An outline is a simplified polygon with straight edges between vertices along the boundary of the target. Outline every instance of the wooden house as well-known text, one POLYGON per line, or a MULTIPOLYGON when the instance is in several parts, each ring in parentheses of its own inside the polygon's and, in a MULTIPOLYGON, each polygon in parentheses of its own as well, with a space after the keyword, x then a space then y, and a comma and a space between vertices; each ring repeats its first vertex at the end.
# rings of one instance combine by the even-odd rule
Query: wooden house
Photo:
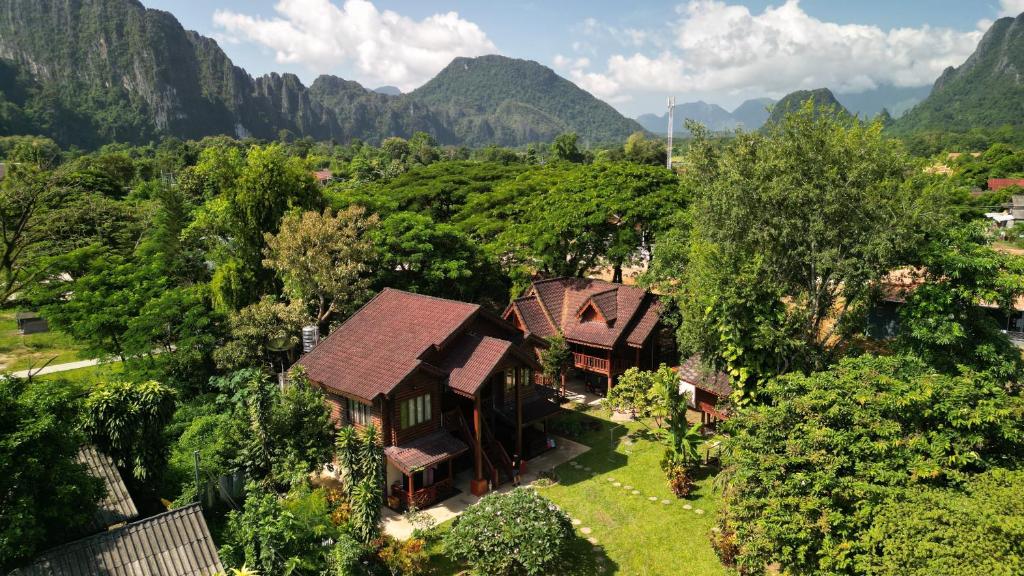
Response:
POLYGON ((502 315, 526 335, 546 338, 561 332, 572 350, 572 365, 590 385, 597 384, 608 390, 620 374, 632 367, 650 370, 669 359, 674 350, 674 344, 662 342, 661 307, 658 297, 638 287, 591 279, 563 277, 533 282, 522 297, 514 300, 502 315))
POLYGON ((727 400, 733 392, 728 375, 704 365, 699 355, 693 355, 680 365, 677 370, 680 390, 688 395, 690 407, 701 412, 701 423, 709 426, 729 418, 728 410, 725 406, 727 400))
POLYGON ((478 305, 385 289, 298 361, 310 379, 325 390, 335 423, 362 427, 372 423, 381 431, 387 459, 387 483, 391 502, 398 501, 400 507, 424 507, 453 493, 455 474, 464 467, 472 470, 471 492, 478 495, 512 478, 511 455, 517 453, 525 459, 547 448, 546 419, 560 410, 543 388, 533 386, 533 373, 541 369, 528 340, 516 328, 478 305))

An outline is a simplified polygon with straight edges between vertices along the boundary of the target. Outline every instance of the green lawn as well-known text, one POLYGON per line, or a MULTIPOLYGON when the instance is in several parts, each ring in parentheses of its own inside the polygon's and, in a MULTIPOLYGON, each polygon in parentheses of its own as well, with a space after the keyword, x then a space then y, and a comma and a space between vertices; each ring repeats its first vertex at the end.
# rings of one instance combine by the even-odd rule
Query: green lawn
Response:
POLYGON ((119 361, 61 372, 48 374, 34 377, 38 381, 54 381, 61 380, 69 382, 81 387, 84 390, 88 390, 93 384, 116 377, 123 371, 123 366, 119 361))
POLYGON ((60 332, 54 331, 23 336, 18 332, 13 310, 0 310, 0 370, 15 371, 26 369, 33 365, 38 366, 55 357, 51 364, 57 364, 85 359, 81 354, 81 348, 68 336, 60 332))
MULTIPOLYGON (((696 492, 688 499, 678 499, 668 490, 665 477, 659 466, 664 449, 662 444, 645 438, 646 428, 638 423, 613 423, 601 411, 594 410, 586 413, 570 413, 560 417, 561 423, 570 422, 568 428, 577 430, 575 440, 592 448, 575 460, 583 467, 591 467, 591 473, 566 463, 556 468, 557 482, 550 486, 539 488, 539 492, 560 506, 573 518, 582 522, 577 528, 578 538, 575 547, 580 558, 571 574, 617 574, 634 576, 655 575, 722 576, 730 574, 720 563, 709 543, 708 535, 719 507, 719 494, 712 490, 713 470, 703 470, 696 492), (596 548, 586 541, 586 536, 597 539, 596 548), (590 534, 584 536, 580 528, 591 528, 590 534), (605 572, 597 572, 598 565, 605 566, 605 572)), ((433 565, 436 574, 456 574, 458 569, 438 556, 433 565)), ((440 549, 433 547, 434 555, 440 555, 440 549)))

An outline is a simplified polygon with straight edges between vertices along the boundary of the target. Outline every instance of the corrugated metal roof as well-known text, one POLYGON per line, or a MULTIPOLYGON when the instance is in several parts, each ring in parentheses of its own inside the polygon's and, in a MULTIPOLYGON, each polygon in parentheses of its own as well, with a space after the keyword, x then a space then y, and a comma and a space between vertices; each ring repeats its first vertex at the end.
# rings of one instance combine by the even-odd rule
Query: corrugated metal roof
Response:
POLYGON ((223 569, 199 505, 194 504, 161 514, 49 550, 29 566, 12 572, 16 576, 209 576, 223 569))
POLYGON ((91 531, 97 531, 104 530, 113 525, 132 520, 138 516, 138 511, 112 459, 92 446, 84 446, 79 452, 76 458, 79 462, 86 465, 90 474, 104 481, 106 495, 100 502, 90 526, 91 531))

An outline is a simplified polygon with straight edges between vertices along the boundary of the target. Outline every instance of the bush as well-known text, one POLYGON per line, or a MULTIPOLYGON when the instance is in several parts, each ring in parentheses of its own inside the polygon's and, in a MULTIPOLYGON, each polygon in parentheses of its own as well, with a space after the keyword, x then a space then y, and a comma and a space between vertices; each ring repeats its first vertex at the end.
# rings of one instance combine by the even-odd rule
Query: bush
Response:
POLYGON ((519 488, 507 493, 488 495, 466 510, 455 522, 452 529, 444 536, 443 542, 445 553, 457 561, 465 561, 479 573, 498 576, 509 575, 544 575, 557 573, 559 569, 566 567, 569 560, 569 548, 574 536, 570 518, 551 502, 527 488, 519 488))
POLYGON ((665 470, 666 475, 668 479, 668 485, 670 489, 677 497, 682 498, 689 496, 692 492, 695 485, 691 469, 687 466, 679 464, 673 464, 665 470))

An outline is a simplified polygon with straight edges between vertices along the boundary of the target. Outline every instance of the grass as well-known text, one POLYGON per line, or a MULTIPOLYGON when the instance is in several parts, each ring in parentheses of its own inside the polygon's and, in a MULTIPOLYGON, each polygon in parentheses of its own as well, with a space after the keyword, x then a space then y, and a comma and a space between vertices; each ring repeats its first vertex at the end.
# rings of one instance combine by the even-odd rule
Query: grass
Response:
POLYGON ((69 382, 81 387, 85 390, 89 389, 92 385, 115 377, 123 372, 123 365, 119 362, 111 362, 72 370, 35 376, 34 379, 40 381, 64 381, 69 382))
POLYGON ((16 312, 12 310, 0 310, 0 370, 18 371, 34 366, 38 366, 55 357, 51 365, 86 359, 81 355, 81 346, 77 345, 70 336, 56 331, 26 335, 19 334, 14 317, 16 312))
MULTIPOLYGON (((570 574, 615 574, 642 576, 687 574, 693 576, 723 576, 730 574, 721 564, 710 545, 708 536, 720 504, 719 495, 712 490, 713 470, 703 469, 694 493, 689 499, 678 499, 669 490, 660 465, 664 445, 653 439, 641 423, 614 423, 598 410, 568 413, 552 424, 574 436, 573 440, 592 447, 574 460, 583 467, 591 467, 590 473, 566 463, 554 469, 557 482, 549 486, 538 488, 538 492, 556 503, 573 518, 580 520, 574 545, 579 559, 570 574), (585 537, 579 529, 589 527, 592 532, 585 537), (595 538, 598 545, 592 546, 584 537, 595 538), (641 494, 635 495, 625 486, 631 486, 641 494), (600 564, 606 568, 604 572, 597 571, 600 564)), ((434 574, 443 575, 457 574, 462 569, 442 556, 439 547, 432 545, 434 574)))

